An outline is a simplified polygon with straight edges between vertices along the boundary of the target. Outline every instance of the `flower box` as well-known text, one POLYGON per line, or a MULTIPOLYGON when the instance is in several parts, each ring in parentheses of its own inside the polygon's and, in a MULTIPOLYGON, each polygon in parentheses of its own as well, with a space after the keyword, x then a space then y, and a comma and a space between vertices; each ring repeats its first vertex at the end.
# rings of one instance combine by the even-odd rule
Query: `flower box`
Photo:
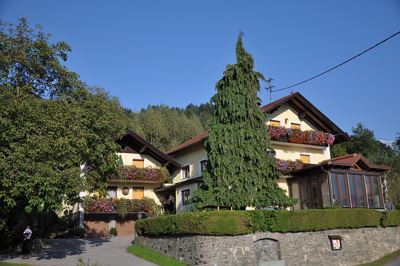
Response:
POLYGON ((330 146, 333 144, 335 139, 334 135, 320 131, 313 131, 311 130, 307 131, 295 130, 284 127, 278 127, 271 126, 267 129, 271 140, 276 141, 304 144, 323 146, 330 146))

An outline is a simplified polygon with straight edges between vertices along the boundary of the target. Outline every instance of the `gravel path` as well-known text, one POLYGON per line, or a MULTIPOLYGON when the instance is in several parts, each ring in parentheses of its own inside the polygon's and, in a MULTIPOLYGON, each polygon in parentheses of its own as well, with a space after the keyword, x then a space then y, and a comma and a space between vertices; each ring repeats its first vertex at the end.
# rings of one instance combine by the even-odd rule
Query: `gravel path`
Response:
POLYGON ((23 263, 40 266, 76 266, 81 257, 86 264, 89 260, 90 265, 105 266, 123 265, 148 266, 154 266, 154 264, 143 260, 127 252, 127 248, 130 244, 132 237, 115 237, 108 239, 89 238, 87 239, 65 239, 47 240, 45 249, 36 254, 31 254, 29 258, 24 258, 20 255, 4 255, 0 256, 0 261, 23 263))

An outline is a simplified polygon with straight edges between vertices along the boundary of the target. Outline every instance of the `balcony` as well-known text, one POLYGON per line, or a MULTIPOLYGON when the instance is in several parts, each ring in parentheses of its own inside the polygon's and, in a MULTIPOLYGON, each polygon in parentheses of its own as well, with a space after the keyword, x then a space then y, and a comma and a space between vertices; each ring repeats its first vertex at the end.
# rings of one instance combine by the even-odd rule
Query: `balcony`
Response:
POLYGON ((118 175, 115 175, 109 178, 109 181, 134 181, 148 183, 162 183, 167 181, 171 179, 168 171, 165 167, 157 168, 147 167, 143 168, 139 168, 132 166, 120 166, 118 173, 118 175))
POLYGON ((268 126, 268 133, 272 141, 285 142, 291 143, 311 145, 320 146, 330 146, 334 143, 335 139, 334 135, 320 131, 306 131, 296 130, 284 127, 278 126, 268 126))
POLYGON ((295 170, 299 170, 299 169, 303 168, 304 164, 300 161, 298 160, 294 161, 290 160, 284 160, 276 159, 276 165, 277 169, 283 173, 283 174, 287 174, 295 170))
POLYGON ((125 199, 105 198, 101 198, 91 197, 87 196, 84 203, 86 213, 95 214, 117 214, 123 216, 134 213, 141 213, 143 212, 152 215, 158 213, 160 208, 153 199, 146 198, 142 199, 125 199))

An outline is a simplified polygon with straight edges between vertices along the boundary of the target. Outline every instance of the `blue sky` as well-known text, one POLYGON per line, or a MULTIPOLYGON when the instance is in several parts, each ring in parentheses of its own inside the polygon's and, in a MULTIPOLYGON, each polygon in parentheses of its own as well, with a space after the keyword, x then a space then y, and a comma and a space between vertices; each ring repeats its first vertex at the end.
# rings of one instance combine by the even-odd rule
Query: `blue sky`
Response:
MULTIPOLYGON (((239 30, 244 32, 244 47, 254 56, 256 69, 272 79, 276 89, 295 83, 320 72, 348 58, 400 30, 400 0, 368 1, 200 1, 39 1, 0 0, 0 19, 15 23, 19 17, 26 16, 31 24, 41 24, 55 41, 64 40, 73 48, 66 66, 78 73, 87 84, 100 86, 119 98, 123 105, 136 111, 151 104, 162 104, 183 107, 190 103, 197 104, 207 102, 215 92, 215 83, 221 78, 226 65, 235 62, 234 49, 239 30)), ((374 131, 379 139, 392 140, 400 130, 400 35, 367 54, 324 76, 295 88, 273 94, 273 100, 286 95, 292 90, 300 92, 345 131, 349 132, 356 123, 361 122, 374 131)), ((264 104, 268 103, 267 93, 262 89, 261 96, 264 104)))

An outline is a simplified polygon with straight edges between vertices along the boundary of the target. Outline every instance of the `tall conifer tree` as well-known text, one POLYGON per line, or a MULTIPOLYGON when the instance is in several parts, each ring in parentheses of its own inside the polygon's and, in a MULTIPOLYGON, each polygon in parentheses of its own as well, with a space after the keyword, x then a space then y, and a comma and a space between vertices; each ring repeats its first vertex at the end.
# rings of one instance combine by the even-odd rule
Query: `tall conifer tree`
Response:
POLYGON ((216 87, 217 93, 210 99, 215 106, 215 112, 210 124, 209 136, 206 145, 209 162, 207 170, 204 176, 205 186, 197 192, 193 200, 199 206, 209 204, 223 206, 230 206, 236 209, 244 208, 246 206, 264 207, 271 206, 287 206, 293 203, 277 185, 276 180, 280 175, 275 169, 275 161, 267 156, 267 151, 272 150, 265 122, 266 118, 257 104, 259 100, 257 94, 260 88, 259 80, 263 78, 262 74, 253 70, 253 57, 244 50, 242 43, 242 33, 240 33, 236 47, 237 64, 228 65, 221 80, 217 82, 216 87))

